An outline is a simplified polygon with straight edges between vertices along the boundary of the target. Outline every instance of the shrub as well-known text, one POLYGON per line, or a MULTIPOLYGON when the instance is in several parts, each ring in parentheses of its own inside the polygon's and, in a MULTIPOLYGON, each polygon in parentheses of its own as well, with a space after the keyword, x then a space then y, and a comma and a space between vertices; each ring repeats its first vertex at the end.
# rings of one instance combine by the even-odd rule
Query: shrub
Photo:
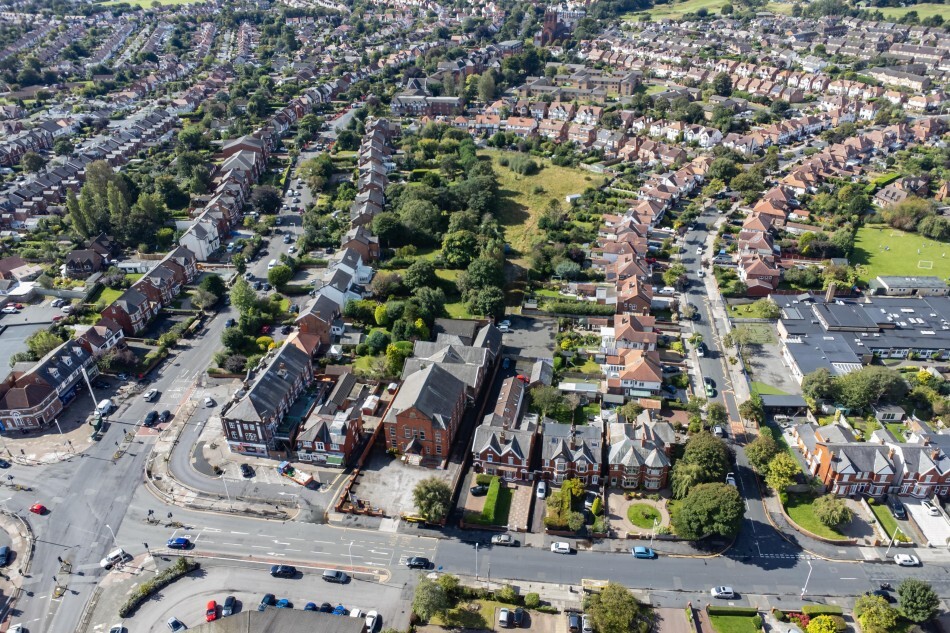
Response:
POLYGON ((787 617, 786 615, 783 611, 776 609, 774 610, 773 611, 773 615, 778 621, 783 622, 787 622, 787 617))
POLYGON ((501 602, 511 604, 520 604, 520 597, 517 590, 511 584, 506 584, 495 592, 495 599, 501 602))
POLYGON ((481 473, 476 475, 476 485, 483 485, 487 486, 491 484, 493 477, 485 473, 481 473))
POLYGON ((844 610, 840 607, 835 605, 806 605, 802 607, 801 611, 809 616, 826 615, 842 615, 844 610))
POLYGON ((597 497, 592 504, 591 511, 594 516, 601 516, 603 509, 603 504, 601 498, 597 497))
POLYGON ((128 599, 120 607, 118 613, 120 617, 125 618, 132 614, 138 606, 153 594, 170 584, 179 578, 199 568, 199 563, 180 556, 173 565, 160 572, 149 580, 134 588, 128 599))
POLYGON ((758 615, 753 616, 752 621, 753 626, 758 630, 761 630, 763 622, 761 615, 756 614, 758 615))
POLYGON ((492 525, 495 521, 495 512, 502 484, 499 477, 492 477, 486 497, 482 513, 482 521, 492 525))
POLYGON ((721 606, 709 606, 706 611, 711 615, 740 616, 744 615, 751 616, 758 615, 758 609, 754 607, 743 607, 721 606))
POLYGON ((528 593, 524 598, 524 604, 526 608, 536 609, 540 604, 540 599, 539 594, 535 593, 528 593))

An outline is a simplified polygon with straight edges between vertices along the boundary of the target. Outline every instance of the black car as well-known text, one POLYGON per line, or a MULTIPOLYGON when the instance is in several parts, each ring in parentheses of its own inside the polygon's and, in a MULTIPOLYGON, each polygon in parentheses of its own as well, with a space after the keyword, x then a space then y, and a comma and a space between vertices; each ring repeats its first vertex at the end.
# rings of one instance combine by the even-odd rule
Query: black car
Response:
POLYGON ((92 386, 97 389, 108 389, 109 387, 108 383, 101 381, 96 381, 92 383, 92 386))
POLYGON ((151 427, 158 423, 159 416, 156 411, 152 410, 147 413, 142 422, 143 426, 147 427, 151 427))
POLYGON ((519 627, 523 625, 525 618, 525 612, 523 608, 519 607, 514 610, 512 614, 513 622, 514 626, 519 627))
POLYGON ((236 600, 233 595, 229 595, 225 600, 222 606, 221 615, 222 617, 226 617, 231 615, 235 612, 236 606, 236 600))
POLYGON ((320 605, 319 612, 324 613, 332 613, 333 609, 333 606, 329 603, 325 602, 320 605))
POLYGON ((285 325, 281 327, 280 332, 285 335, 288 334, 292 331, 292 326, 289 325, 285 325))
POLYGON ((241 464, 240 468, 242 476, 246 478, 250 478, 254 476, 255 472, 248 464, 241 464))
POLYGON ((288 565, 273 565, 271 568, 270 573, 272 577, 281 578, 292 578, 296 576, 297 571, 295 567, 288 565))
POLYGON ((261 601, 258 607, 258 611, 263 611, 269 606, 273 606, 276 604, 276 600, 274 594, 268 593, 263 596, 261 601))
POLYGON ((479 484, 475 486, 471 487, 470 492, 472 495, 477 497, 486 495, 488 491, 488 486, 479 484))
POLYGON ((235 327, 236 323, 235 319, 232 318, 228 318, 225 323, 225 327, 228 328, 235 327))
POLYGON ((903 520, 907 518, 906 510, 902 502, 895 498, 890 501, 889 506, 891 511, 893 515, 896 519, 903 520))
POLYGON ((0 469, 7 469, 11 467, 11 465, 8 461, 1 459, 0 460, 0 469))
POLYGON ((429 565, 430 561, 426 558, 422 557, 411 557, 407 559, 406 564, 410 569, 427 569, 429 565))
POLYGON ((262 286, 261 282, 257 281, 255 281, 253 285, 253 289, 257 291, 261 290, 263 286, 262 286))
POLYGON ((163 410, 159 415, 159 423, 163 423, 167 422, 170 418, 171 414, 169 410, 163 410))
POLYGON ((711 388, 715 388, 716 387, 716 383, 715 382, 712 378, 708 377, 704 377, 704 384, 709 387, 711 388))

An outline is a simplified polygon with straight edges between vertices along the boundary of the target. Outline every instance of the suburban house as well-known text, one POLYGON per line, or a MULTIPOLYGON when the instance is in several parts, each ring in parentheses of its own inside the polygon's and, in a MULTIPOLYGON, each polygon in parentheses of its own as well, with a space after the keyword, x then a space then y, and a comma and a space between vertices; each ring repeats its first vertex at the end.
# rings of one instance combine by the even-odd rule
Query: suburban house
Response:
POLYGON ((344 327, 340 319, 341 313, 340 305, 325 295, 317 295, 300 313, 295 322, 300 334, 315 337, 321 345, 327 346, 332 343, 333 337, 343 333, 344 327))
POLYGON ((594 425, 578 426, 546 421, 542 426, 541 439, 541 469, 544 478, 559 484, 565 479, 577 477, 584 485, 599 485, 601 477, 602 453, 603 443, 601 427, 594 425))
POLYGON ((73 250, 68 254, 65 261, 65 272, 68 277, 76 279, 84 279, 97 272, 102 271, 105 261, 100 254, 93 250, 89 249, 73 250))
POLYGON ((499 476, 510 481, 530 481, 533 475, 530 463, 539 425, 536 414, 521 416, 521 409, 526 397, 527 387, 525 382, 515 377, 511 377, 504 380, 493 412, 486 415, 481 425, 476 428, 472 447, 474 468, 479 472, 499 476))
POLYGON ((672 462, 671 456, 672 446, 676 439, 675 430, 669 422, 662 420, 653 421, 650 411, 646 410, 632 423, 613 423, 608 426, 608 442, 607 475, 611 487, 619 487, 627 489, 642 488, 648 490, 659 490, 667 485, 672 462))
POLYGON ((304 423, 297 436, 295 448, 297 457, 300 461, 317 463, 322 465, 344 468, 348 466, 360 442, 362 429, 362 414, 360 402, 331 414, 314 411, 304 423))

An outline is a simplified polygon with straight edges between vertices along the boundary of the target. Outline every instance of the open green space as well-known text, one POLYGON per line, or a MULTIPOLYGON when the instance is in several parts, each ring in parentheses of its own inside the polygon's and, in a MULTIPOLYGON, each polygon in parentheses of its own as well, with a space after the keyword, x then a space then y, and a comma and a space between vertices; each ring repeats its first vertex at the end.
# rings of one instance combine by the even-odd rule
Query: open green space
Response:
POLYGON ((945 256, 950 250, 949 245, 915 234, 879 226, 864 226, 857 231, 854 252, 851 259, 858 271, 860 280, 865 283, 879 275, 937 276, 943 279, 950 277, 950 259, 945 256))
POLYGON ((759 633, 759 629, 754 626, 752 616, 742 615, 710 615, 709 618, 712 626, 716 633, 759 633))
POLYGON ((123 294, 124 290, 120 289, 115 289, 103 286, 89 298, 89 303, 94 304, 103 301, 106 306, 110 305, 123 294))
POLYGON ((754 303, 742 304, 728 304, 727 309, 729 316, 735 318, 768 318, 761 313, 762 304, 754 303))
POLYGON ((678 18, 688 13, 694 13, 703 8, 710 12, 717 12, 730 0, 687 0, 684 2, 671 2, 667 4, 656 4, 651 10, 627 14, 624 19, 637 21, 642 16, 647 15, 653 20, 669 19, 678 18))
POLYGON ((873 10, 882 12, 887 19, 899 19, 912 11, 916 12, 919 18, 922 19, 937 15, 941 15, 946 19, 950 19, 950 6, 945 4, 929 3, 922 3, 905 6, 907 7, 874 7, 873 10))
POLYGON ((768 384, 756 381, 751 381, 751 390, 760 395, 790 395, 790 394, 768 384))
MULTIPOLYGON (((144 8, 149 8, 157 1, 155 0, 110 0, 99 4, 107 6, 122 4, 127 4, 132 6, 136 6, 144 8)), ((173 5, 194 4, 206 1, 204 0, 157 0, 159 4, 164 5, 173 5)))
POLYGON ((902 442, 904 441, 904 432, 906 429, 905 424, 892 422, 885 424, 886 428, 890 431, 897 441, 902 442))
POLYGON ((830 540, 844 540, 846 537, 836 530, 825 525, 816 518, 813 508, 813 504, 817 497, 811 494, 799 493, 788 493, 788 498, 785 508, 787 514, 796 524, 814 534, 830 540))
POLYGON ((480 153, 491 158, 498 179, 501 201, 498 218, 501 225, 505 228, 506 240, 516 252, 516 256, 523 256, 531 247, 532 238, 541 233, 537 227, 539 215, 553 198, 564 205, 566 196, 572 194, 580 194, 590 187, 598 187, 603 184, 604 178, 583 170, 556 166, 547 160, 532 156, 531 159, 543 167, 538 173, 528 176, 523 176, 500 164, 499 159, 516 155, 515 153, 496 150, 488 150, 480 153))
POLYGON ((629 506, 627 512, 627 516, 631 523, 638 527, 645 529, 652 529, 654 526, 654 521, 659 520, 661 515, 659 511, 651 505, 643 503, 634 503, 629 506))
POLYGON ((736 326, 736 329, 742 329, 750 334, 750 342, 753 344, 762 345, 778 343, 771 324, 761 323, 744 323, 736 326))
POLYGON ((764 10, 774 13, 787 15, 791 15, 793 4, 786 2, 769 2, 765 5, 764 10))
POLYGON ((434 616, 430 619, 430 623, 448 628, 459 629, 492 629, 495 622, 496 609, 511 606, 500 602, 481 599, 470 603, 465 602, 443 613, 434 616))
POLYGON ((356 358, 353 364, 355 374, 356 373, 361 373, 365 374, 372 373, 378 365, 385 362, 385 357, 382 355, 377 356, 367 355, 356 358))

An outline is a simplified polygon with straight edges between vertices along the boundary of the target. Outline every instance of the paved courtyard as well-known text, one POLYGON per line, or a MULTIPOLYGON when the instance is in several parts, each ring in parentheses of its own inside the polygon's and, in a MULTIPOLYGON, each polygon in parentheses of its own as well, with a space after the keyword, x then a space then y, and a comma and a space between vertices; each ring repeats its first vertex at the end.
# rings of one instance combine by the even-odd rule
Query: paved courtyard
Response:
POLYGON ((639 504, 650 506, 660 512, 660 526, 668 526, 670 521, 669 513, 666 508, 665 501, 654 501, 647 498, 634 499, 626 499, 622 489, 610 489, 607 494, 607 505, 609 513, 610 527, 620 535, 627 534, 651 534, 653 530, 634 525, 628 518, 628 510, 632 505, 639 504))
POLYGON ((416 509, 413 499, 413 490, 420 481, 429 477, 435 477, 443 480, 450 485, 453 477, 453 471, 406 465, 400 459, 391 457, 383 451, 377 449, 372 452, 351 491, 352 495, 364 503, 381 510, 388 516, 395 516, 405 513, 414 513, 416 509))

